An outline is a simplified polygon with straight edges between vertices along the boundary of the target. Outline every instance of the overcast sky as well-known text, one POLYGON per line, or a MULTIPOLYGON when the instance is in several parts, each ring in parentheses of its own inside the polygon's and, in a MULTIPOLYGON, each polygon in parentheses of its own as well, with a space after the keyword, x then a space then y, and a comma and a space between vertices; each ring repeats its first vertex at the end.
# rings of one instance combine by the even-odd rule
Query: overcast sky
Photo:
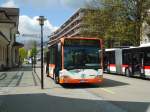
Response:
MULTIPOLYGON (((22 34, 40 34, 40 28, 36 19, 37 19, 37 17, 41 15, 46 17, 47 18, 47 22, 46 20, 44 27, 45 40, 49 34, 54 31, 61 25, 77 10, 85 4, 85 2, 88 2, 92 0, 0 0, 0 6, 3 7, 15 7, 20 8, 19 28, 19 32, 22 34)), ((20 39, 23 40, 27 40, 30 38, 28 37, 24 37, 20 39)))

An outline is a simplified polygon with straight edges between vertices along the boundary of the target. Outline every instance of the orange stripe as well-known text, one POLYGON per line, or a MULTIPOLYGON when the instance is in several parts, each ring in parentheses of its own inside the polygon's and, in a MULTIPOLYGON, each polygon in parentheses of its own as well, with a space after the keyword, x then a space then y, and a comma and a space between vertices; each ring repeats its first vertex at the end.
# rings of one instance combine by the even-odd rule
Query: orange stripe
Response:
POLYGON ((85 83, 94 84, 101 83, 103 80, 103 78, 99 78, 89 79, 79 79, 65 78, 60 78, 60 83, 72 83, 76 84, 77 83, 85 83))
POLYGON ((101 40, 101 39, 93 37, 88 38, 84 37, 72 37, 74 38, 70 37, 63 37, 63 39, 73 39, 86 40, 101 40))

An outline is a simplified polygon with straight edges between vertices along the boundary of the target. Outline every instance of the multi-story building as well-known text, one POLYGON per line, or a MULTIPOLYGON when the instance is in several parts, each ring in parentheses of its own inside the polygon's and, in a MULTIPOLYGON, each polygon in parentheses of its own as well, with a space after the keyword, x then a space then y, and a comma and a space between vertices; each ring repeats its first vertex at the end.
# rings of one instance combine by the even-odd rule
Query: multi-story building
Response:
POLYGON ((18 32, 19 16, 19 9, 17 8, 4 8, 0 7, 0 70, 4 68, 9 68, 15 66, 16 66, 19 61, 19 55, 18 51, 19 47, 20 47, 24 46, 20 43, 16 42, 16 35, 18 32))
POLYGON ((61 25, 59 29, 54 32, 49 36, 50 40, 53 39, 64 37, 71 36, 69 37, 80 36, 81 34, 81 29, 83 25, 82 21, 84 16, 85 10, 86 9, 80 9, 75 13, 62 25, 61 25))

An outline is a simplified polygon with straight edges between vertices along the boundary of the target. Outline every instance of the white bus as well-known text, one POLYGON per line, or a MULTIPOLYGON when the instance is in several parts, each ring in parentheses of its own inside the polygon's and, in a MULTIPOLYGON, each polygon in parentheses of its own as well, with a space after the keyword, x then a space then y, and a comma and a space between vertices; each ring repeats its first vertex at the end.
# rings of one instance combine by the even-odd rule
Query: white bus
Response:
POLYGON ((122 74, 128 76, 137 76, 146 78, 150 78, 150 46, 140 46, 138 47, 126 48, 122 48, 106 49, 105 51, 104 64, 104 68, 105 72, 109 73, 122 74))

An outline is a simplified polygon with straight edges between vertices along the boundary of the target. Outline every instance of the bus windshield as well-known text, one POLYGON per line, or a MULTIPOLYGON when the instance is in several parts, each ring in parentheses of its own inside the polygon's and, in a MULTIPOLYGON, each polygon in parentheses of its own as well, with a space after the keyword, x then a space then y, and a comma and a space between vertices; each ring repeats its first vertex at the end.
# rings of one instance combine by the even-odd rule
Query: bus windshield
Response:
POLYGON ((91 69, 89 68, 93 69, 91 68, 95 69, 99 69, 100 67, 100 52, 99 48, 95 47, 87 47, 83 46, 85 47, 80 46, 76 47, 70 46, 66 46, 68 47, 64 47, 64 65, 65 69, 91 69))

